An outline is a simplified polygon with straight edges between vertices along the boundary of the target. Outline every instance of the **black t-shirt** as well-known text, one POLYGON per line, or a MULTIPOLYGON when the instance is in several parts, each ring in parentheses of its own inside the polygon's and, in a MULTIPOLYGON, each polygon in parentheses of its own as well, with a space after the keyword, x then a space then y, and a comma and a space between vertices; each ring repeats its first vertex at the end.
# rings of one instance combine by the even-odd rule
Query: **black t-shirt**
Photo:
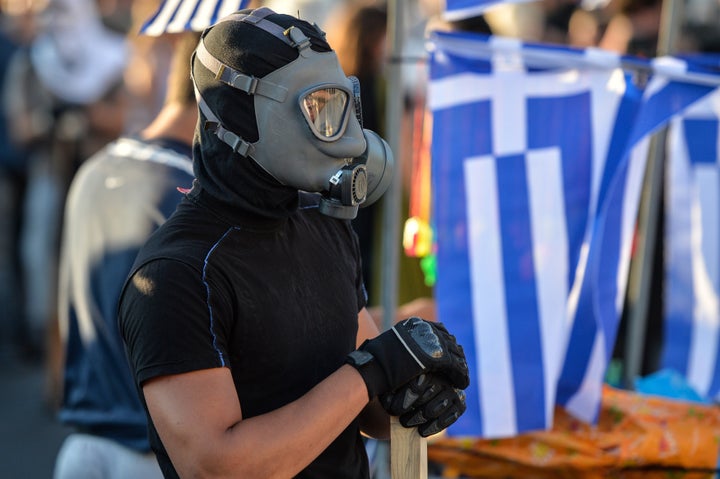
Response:
MULTIPOLYGON (((120 326, 138 387, 153 377, 216 367, 230 367, 245 419, 271 411, 298 398, 342 365, 347 354, 355 348, 358 312, 366 302, 357 239, 348 222, 329 218, 318 213, 317 208, 301 208, 285 219, 262 219, 233 212, 231 220, 206 197, 202 200, 185 198, 175 213, 150 239, 138 256, 132 275, 128 278, 120 306, 120 326)), ((368 463, 356 420, 297 478, 368 478, 368 463)), ((151 422, 150 439, 166 478, 178 477, 151 422)))

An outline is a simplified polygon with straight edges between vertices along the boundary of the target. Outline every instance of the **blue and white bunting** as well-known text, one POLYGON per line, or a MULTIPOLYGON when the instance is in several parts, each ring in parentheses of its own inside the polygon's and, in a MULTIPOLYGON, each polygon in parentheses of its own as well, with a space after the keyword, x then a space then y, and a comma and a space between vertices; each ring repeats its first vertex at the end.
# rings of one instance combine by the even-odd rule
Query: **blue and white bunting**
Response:
POLYGON ((249 0, 163 0, 154 14, 141 26, 140 33, 149 36, 157 36, 167 33, 179 33, 185 31, 191 31, 200 32, 217 22, 220 18, 247 7, 249 0))
POLYGON ((449 21, 459 20, 481 15, 490 8, 501 4, 522 3, 528 2, 533 0, 446 0, 445 9, 442 16, 449 21))
POLYGON ((720 395, 720 356, 718 348, 720 341, 720 91, 716 89, 672 120, 668 138, 668 159, 666 180, 665 245, 665 296, 664 300, 665 328, 662 367, 678 370, 698 393, 706 398, 717 400, 720 395))

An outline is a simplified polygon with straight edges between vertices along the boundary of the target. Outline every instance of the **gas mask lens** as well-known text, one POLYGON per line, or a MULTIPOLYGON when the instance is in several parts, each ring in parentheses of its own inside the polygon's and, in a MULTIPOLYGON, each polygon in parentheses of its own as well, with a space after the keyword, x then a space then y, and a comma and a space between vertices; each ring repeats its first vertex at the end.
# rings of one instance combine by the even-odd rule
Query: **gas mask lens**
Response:
POLYGON ((335 87, 329 87, 311 91, 302 97, 300 102, 303 113, 307 120, 314 134, 320 139, 324 141, 331 141, 342 135, 346 121, 346 116, 349 100, 349 95, 345 90, 335 87))

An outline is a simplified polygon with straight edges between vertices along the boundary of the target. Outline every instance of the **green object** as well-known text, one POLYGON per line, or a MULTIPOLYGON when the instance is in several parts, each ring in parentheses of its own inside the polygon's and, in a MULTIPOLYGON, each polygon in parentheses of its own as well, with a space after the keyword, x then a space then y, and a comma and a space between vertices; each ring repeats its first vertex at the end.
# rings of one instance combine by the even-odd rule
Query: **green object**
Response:
POLYGON ((424 275, 425 283, 428 287, 432 287, 435 285, 437 277, 437 263, 435 254, 430 254, 420 259, 420 265, 424 275))

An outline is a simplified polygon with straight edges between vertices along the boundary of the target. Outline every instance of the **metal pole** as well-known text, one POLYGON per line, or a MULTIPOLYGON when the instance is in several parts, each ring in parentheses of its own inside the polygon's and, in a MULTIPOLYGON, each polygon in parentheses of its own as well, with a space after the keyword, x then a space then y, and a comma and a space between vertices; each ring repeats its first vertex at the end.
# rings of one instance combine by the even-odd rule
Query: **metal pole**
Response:
POLYGON ((684 0, 664 0, 662 6, 661 21, 658 38, 657 56, 670 55, 676 52, 679 33, 684 22, 684 0))
MULTIPOLYGON (((397 309, 399 254, 401 239, 400 231, 402 194, 402 174, 401 127, 404 101, 402 61, 400 59, 404 52, 404 37, 405 33, 404 16, 404 2, 400 0, 389 0, 388 5, 388 81, 386 99, 386 119, 388 142, 394 154, 396 164, 391 186, 383 197, 382 275, 381 282, 382 289, 383 325, 384 329, 388 329, 392 326, 397 309)), ((392 479, 427 479, 427 441, 419 435, 415 428, 406 429, 399 423, 397 418, 391 418, 390 462, 392 479)))
POLYGON ((388 4, 388 17, 387 40, 389 62, 387 66, 387 90, 385 98, 386 106, 386 127, 387 139, 395 158, 395 170, 391 185, 383 197, 382 236, 382 271, 381 284, 382 288, 381 299, 383 310, 383 325, 386 330, 392 326, 397 306, 400 233, 400 213, 402 198, 402 159, 400 138, 404 93, 403 95, 402 63, 398 60, 403 53, 405 28, 404 21, 403 2, 399 0, 390 0, 388 4))
POLYGON ((638 239, 635 258, 630 265, 628 288, 629 309, 625 350, 625 366, 623 370, 623 384, 628 389, 634 389, 634 381, 641 373, 646 341, 647 321, 653 272, 652 267, 656 246, 658 217, 660 208, 663 174, 666 131, 663 129, 652 137, 649 149, 646 173, 638 216, 638 226, 636 232, 638 239))
MULTIPOLYGON (((647 321, 652 279, 652 265, 655 252, 661 203, 663 199, 661 194, 665 161, 665 144, 667 136, 666 126, 652 137, 650 145, 646 173, 638 216, 637 236, 640 240, 637 245, 636 256, 630 266, 628 286, 629 311, 624 355, 625 363, 623 374, 624 387, 634 390, 634 381, 641 373, 646 339, 647 321)), ((683 20, 683 0, 664 0, 661 13, 661 21, 658 37, 657 56, 669 55, 675 51, 677 39, 683 20)))

